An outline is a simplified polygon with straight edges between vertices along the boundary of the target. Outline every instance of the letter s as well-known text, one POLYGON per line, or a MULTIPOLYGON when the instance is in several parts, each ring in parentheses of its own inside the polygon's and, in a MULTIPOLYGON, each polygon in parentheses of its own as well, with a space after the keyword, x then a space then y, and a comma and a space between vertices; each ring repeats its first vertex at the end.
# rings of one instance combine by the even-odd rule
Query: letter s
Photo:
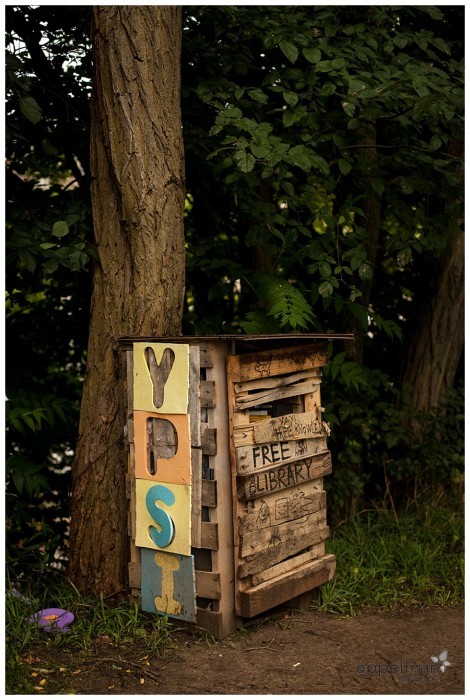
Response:
POLYGON ((175 529, 173 520, 166 511, 156 505, 156 502, 160 500, 168 506, 174 505, 175 497, 172 491, 168 488, 162 485, 154 485, 148 491, 146 497, 146 506, 149 513, 152 518, 162 530, 152 526, 149 527, 149 535, 153 542, 160 548, 164 548, 171 544, 175 536, 175 529))

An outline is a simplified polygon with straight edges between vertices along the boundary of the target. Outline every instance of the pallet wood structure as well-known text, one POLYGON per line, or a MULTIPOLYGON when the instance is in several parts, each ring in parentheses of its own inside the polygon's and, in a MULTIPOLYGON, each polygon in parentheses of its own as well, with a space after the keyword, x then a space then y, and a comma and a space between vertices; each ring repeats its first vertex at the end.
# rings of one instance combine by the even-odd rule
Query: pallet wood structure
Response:
POLYGON ((129 585, 132 597, 141 599, 142 609, 197 624, 219 639, 229 635, 244 620, 300 596, 332 579, 335 569, 335 557, 324 550, 329 533, 323 477, 333 470, 327 444, 329 429, 323 419, 320 392, 321 368, 327 363, 326 340, 351 338, 345 335, 309 335, 131 338, 120 339, 127 366, 127 417, 125 430, 128 453, 127 495, 129 500, 128 532, 130 541, 129 585))

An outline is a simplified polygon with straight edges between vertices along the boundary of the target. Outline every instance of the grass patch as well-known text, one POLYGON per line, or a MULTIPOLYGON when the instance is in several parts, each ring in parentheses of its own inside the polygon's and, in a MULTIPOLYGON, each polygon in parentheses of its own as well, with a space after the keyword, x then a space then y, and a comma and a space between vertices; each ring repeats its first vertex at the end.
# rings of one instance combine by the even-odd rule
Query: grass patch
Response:
POLYGON ((411 606, 462 606, 464 597, 464 509, 451 509, 443 506, 428 504, 420 508, 411 507, 400 515, 383 511, 373 511, 360 513, 334 530, 328 543, 328 551, 335 554, 337 559, 337 572, 335 578, 322 588, 321 600, 315 606, 324 611, 345 615, 356 614, 368 606, 378 606, 393 609, 411 606))
MULTIPOLYGON (((125 602, 115 605, 108 605, 103 599, 81 594, 62 576, 55 576, 40 583, 21 586, 22 599, 7 593, 5 609, 6 643, 6 694, 36 694, 46 690, 37 684, 39 676, 34 676, 34 657, 41 654, 41 650, 54 648, 57 652, 72 652, 75 665, 86 658, 97 640, 104 639, 108 645, 124 650, 132 645, 132 657, 145 656, 149 658, 156 656, 171 645, 172 626, 167 618, 143 613, 137 606, 125 602), (36 612, 49 607, 61 608, 74 613, 75 619, 68 633, 49 633, 30 623, 28 618, 36 612)), ((52 692, 49 683, 47 692, 52 692)))

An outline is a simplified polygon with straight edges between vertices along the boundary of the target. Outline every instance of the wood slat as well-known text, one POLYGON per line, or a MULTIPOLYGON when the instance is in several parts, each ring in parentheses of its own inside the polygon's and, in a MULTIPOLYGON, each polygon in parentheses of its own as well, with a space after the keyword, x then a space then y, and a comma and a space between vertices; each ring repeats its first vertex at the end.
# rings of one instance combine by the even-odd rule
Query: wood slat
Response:
POLYGON ((235 356, 235 360, 231 366, 230 380, 235 384, 249 380, 267 377, 324 366, 329 362, 326 353, 326 343, 315 343, 298 347, 292 347, 239 355, 235 356))
MULTIPOLYGON (((239 577, 243 578, 250 575, 267 569, 282 561, 306 548, 309 545, 315 545, 329 538, 329 528, 326 524, 326 520, 316 522, 317 514, 312 514, 312 525, 303 525, 294 531, 291 527, 284 533, 272 533, 271 538, 265 545, 265 549, 259 550, 252 555, 246 557, 246 559, 240 563, 239 570, 239 577)), ((240 540, 240 546, 244 545, 240 540)))
POLYGON ((237 476, 237 491, 239 499, 246 501, 262 497, 313 480, 331 473, 332 465, 330 452, 325 452, 317 455, 281 466, 274 466, 270 469, 264 470, 247 475, 237 476))
POLYGON ((190 416, 190 425, 191 447, 201 447, 201 417, 200 394, 200 352, 199 347, 192 345, 189 350, 189 399, 188 412, 190 416))
POLYGON ((201 444, 203 454, 210 455, 212 456, 217 454, 217 429, 213 428, 205 427, 203 430, 201 444))
POLYGON ((220 600, 222 595, 221 588, 220 575, 218 572, 198 571, 196 569, 196 592, 198 597, 207 599, 220 600))
POLYGON ((302 458, 307 458, 312 457, 320 453, 328 451, 326 438, 309 438, 305 439, 288 441, 279 441, 271 443, 264 443, 236 448, 237 474, 243 475, 271 467, 275 465, 280 466, 297 461, 302 458))
POLYGON ((200 404, 201 408, 215 408, 215 381, 201 380, 200 385, 200 404))
POLYGON ((334 555, 329 554, 316 561, 309 562, 290 573, 260 584, 245 591, 241 592, 241 613, 243 617, 253 617, 330 581, 334 575, 336 564, 334 555))
MULTIPOLYGON (((277 555, 278 551, 281 552, 284 546, 288 548, 290 556, 305 549, 310 544, 315 544, 322 540, 310 541, 310 533, 315 533, 326 525, 326 510, 324 509, 309 514, 298 520, 284 523, 253 531, 249 531, 240 537, 239 556, 246 559, 258 554, 263 554, 271 550, 277 555)), ((276 561, 282 561, 285 557, 280 557, 276 561)))
POLYGON ((322 412, 319 407, 316 411, 310 411, 302 413, 292 413, 282 416, 234 427, 233 438, 235 447, 257 444, 269 443, 281 441, 313 438, 320 437, 327 437, 330 431, 327 425, 322 419, 322 412))
POLYGON ((201 549, 209 549, 214 551, 218 551, 218 530, 217 523, 203 521, 201 524, 201 549))
POLYGON ((295 520, 296 527, 302 524, 302 520, 311 514, 326 509, 326 492, 322 490, 322 479, 317 479, 299 487, 295 487, 279 493, 275 493, 263 498, 254 500, 247 503, 247 513, 238 516, 238 528, 240 535, 244 536, 250 533, 257 533, 264 528, 282 524, 295 520))
POLYGON ((191 478, 192 482, 191 495, 191 543, 192 547, 201 548, 201 526, 202 504, 202 452, 200 448, 191 447, 191 478))
POLYGON ((248 395, 244 394, 237 396, 235 401, 237 410, 245 410, 263 404, 286 399, 294 396, 298 396, 310 393, 317 392, 320 398, 319 388, 320 386, 320 380, 307 380, 291 386, 283 386, 268 390, 261 390, 258 392, 250 392, 248 395))
POLYGON ((302 380, 308 379, 319 378, 321 377, 321 369, 310 369, 304 371, 286 375, 282 375, 275 377, 267 377, 259 379, 254 379, 250 381, 240 382, 234 383, 234 390, 236 394, 253 391, 270 390, 279 387, 293 384, 302 380))
POLYGON ((202 479, 202 506, 204 507, 215 508, 217 505, 217 482, 212 480, 202 479))
POLYGON ((285 574, 293 571, 306 563, 317 559, 324 554, 324 544, 322 543, 309 550, 269 568, 264 571, 252 575, 252 584, 255 586, 278 577, 285 574))

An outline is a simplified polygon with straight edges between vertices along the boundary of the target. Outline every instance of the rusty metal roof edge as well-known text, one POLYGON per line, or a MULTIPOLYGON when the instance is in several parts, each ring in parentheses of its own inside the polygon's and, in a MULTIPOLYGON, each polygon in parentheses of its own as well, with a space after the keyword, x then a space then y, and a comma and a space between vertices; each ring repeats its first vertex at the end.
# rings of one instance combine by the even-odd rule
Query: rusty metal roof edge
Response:
POLYGON ((229 335, 208 335, 204 336, 192 335, 168 336, 125 336, 117 339, 118 343, 148 342, 160 340, 168 341, 184 341, 188 340, 197 341, 211 341, 218 340, 247 342, 261 340, 345 340, 354 340, 354 334, 348 333, 307 333, 303 334, 291 334, 229 335))

